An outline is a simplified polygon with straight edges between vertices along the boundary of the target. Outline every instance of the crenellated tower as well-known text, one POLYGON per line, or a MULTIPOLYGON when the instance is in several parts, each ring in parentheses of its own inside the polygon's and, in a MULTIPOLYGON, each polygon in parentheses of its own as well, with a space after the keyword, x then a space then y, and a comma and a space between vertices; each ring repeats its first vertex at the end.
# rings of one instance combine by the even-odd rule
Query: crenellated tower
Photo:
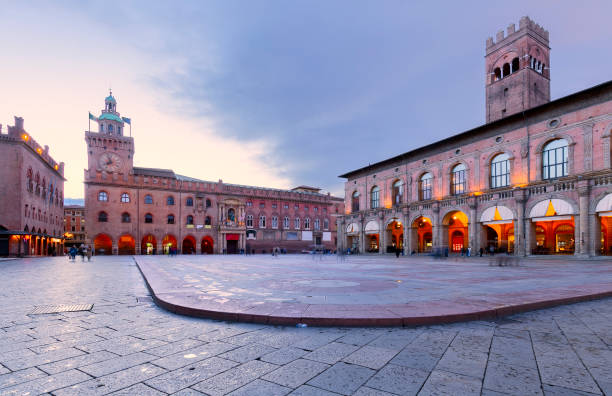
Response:
POLYGON ((510 24, 506 31, 502 30, 497 33, 495 41, 490 36, 486 42, 485 68, 486 72, 486 122, 488 123, 545 103, 550 102, 550 61, 549 32, 526 16, 520 19, 518 31, 515 24, 510 24))
POLYGON ((88 157, 88 168, 86 171, 86 181, 88 171, 90 177, 94 178, 97 171, 117 175, 122 174, 127 175, 132 171, 133 167, 134 142, 132 136, 124 136, 124 126, 126 122, 132 122, 127 118, 122 118, 117 110, 117 103, 111 91, 109 95, 104 99, 105 105, 99 117, 94 117, 90 115, 90 119, 92 119, 98 123, 98 132, 87 131, 85 138, 87 143, 88 157))

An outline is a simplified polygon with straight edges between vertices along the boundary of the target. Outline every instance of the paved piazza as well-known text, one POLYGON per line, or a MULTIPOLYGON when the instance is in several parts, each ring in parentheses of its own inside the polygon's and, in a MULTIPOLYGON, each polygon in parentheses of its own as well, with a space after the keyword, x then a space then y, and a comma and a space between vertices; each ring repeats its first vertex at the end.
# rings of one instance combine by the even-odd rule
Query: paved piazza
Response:
POLYGON ((286 325, 301 323, 312 325, 389 325, 393 326, 430 324, 498 317, 534 309, 554 306, 562 303, 583 301, 594 296, 612 296, 612 264, 611 260, 522 259, 519 266, 508 267, 490 266, 488 258, 456 258, 437 260, 431 257, 349 256, 342 261, 334 256, 292 255, 273 257, 269 255, 242 256, 229 255, 225 256, 137 256, 136 260, 160 304, 173 312, 219 319, 286 325))
MULTIPOLYGON (((62 257, 53 258, 0 261, 0 395, 13 395, 50 393, 56 395, 115 394, 128 395, 231 395, 257 396, 294 395, 343 395, 376 396, 403 395, 571 395, 612 394, 612 299, 603 299, 508 316, 502 319, 416 327, 372 328, 307 327, 301 328, 227 322, 174 315, 154 305, 132 257, 97 257, 90 263, 71 263, 62 257), (94 303, 92 311, 28 316, 35 306, 57 304, 83 304, 94 303)), ((168 266, 187 266, 189 259, 164 257, 168 266)), ((435 265, 447 266, 450 276, 454 277, 461 263, 447 262, 435 265)), ((341 265, 369 266, 376 261, 356 259, 341 265)), ((317 288, 329 289, 330 283, 318 276, 317 288)), ((358 280, 345 280, 344 287, 354 287, 358 280)), ((567 272, 575 264, 564 264, 558 271, 567 272)), ((225 265, 232 263, 232 258, 224 258, 225 265)), ((506 268, 508 274, 518 269, 506 268)), ((279 264, 289 260, 281 257, 279 264)))

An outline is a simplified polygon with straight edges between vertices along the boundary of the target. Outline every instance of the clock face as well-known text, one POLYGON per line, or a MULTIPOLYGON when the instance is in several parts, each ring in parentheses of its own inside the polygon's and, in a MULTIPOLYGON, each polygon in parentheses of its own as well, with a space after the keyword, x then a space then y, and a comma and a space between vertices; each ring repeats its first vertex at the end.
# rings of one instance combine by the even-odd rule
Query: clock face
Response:
POLYGON ((99 160, 99 164, 102 169, 108 172, 117 172, 121 167, 121 159, 119 155, 109 152, 107 152, 102 154, 99 160))

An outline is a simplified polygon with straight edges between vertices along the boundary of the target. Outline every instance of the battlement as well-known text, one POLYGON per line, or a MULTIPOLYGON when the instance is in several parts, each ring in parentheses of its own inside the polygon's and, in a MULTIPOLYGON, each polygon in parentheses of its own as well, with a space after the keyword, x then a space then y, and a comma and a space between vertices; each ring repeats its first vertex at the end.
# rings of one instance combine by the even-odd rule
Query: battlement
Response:
POLYGON ((15 116, 15 126, 8 126, 8 130, 6 135, 2 135, 2 127, 0 123, 0 135, 8 137, 11 141, 19 141, 30 148, 30 149, 38 154, 42 161, 46 163, 63 177, 64 173, 64 162, 57 162, 49 155, 49 145, 42 146, 34 140, 32 136, 24 130, 24 118, 15 116))
POLYGON ((506 31, 502 30, 498 31, 494 41, 493 37, 489 37, 486 41, 486 47, 487 51, 503 44, 506 40, 512 40, 519 36, 528 32, 536 34, 547 46, 549 41, 549 32, 525 15, 519 20, 519 28, 517 31, 515 24, 511 23, 507 28, 506 31))

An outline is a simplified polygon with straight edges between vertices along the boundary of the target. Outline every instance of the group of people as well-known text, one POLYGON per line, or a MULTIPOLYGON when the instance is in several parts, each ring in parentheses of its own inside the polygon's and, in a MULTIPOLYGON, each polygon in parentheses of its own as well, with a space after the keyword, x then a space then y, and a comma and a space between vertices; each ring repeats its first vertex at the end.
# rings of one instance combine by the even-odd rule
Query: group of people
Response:
POLYGON ((70 247, 68 251, 68 256, 70 261, 75 261, 76 259, 77 254, 81 256, 82 260, 83 261, 84 261, 86 256, 88 261, 91 261, 92 254, 92 250, 91 246, 81 244, 78 248, 75 246, 70 247))

